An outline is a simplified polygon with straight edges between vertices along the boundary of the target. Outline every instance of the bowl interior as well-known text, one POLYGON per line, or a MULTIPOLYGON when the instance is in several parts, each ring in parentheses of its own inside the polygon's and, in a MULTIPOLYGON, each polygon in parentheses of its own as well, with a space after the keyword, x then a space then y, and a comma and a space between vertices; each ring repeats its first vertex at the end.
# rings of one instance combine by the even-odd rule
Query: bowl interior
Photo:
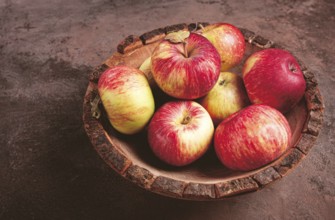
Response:
MULTIPOLYGON (((102 105, 100 107, 102 114, 99 120, 104 129, 108 135, 109 141, 133 163, 148 170, 155 175, 163 175, 174 179, 188 182, 209 183, 214 183, 249 176, 254 174, 271 166, 274 162, 256 170, 245 172, 239 172, 231 170, 222 165, 216 156, 212 145, 204 156, 190 165, 183 167, 173 167, 165 164, 156 158, 149 147, 147 140, 147 134, 146 129, 135 135, 123 135, 116 131, 110 124, 107 118, 102 105)), ((150 56, 158 42, 142 46, 129 53, 122 54, 116 53, 105 62, 109 67, 114 66, 119 64, 123 64, 137 68, 143 63, 146 58, 150 56)), ((307 118, 307 110, 304 98, 295 108, 285 115, 289 122, 293 136, 291 146, 295 146, 300 139, 303 127, 307 118)), ((243 60, 239 65, 229 70, 240 75, 245 60, 254 52, 261 50, 261 48, 247 42, 246 45, 246 52, 243 60)), ((165 102, 172 99, 158 89, 153 90, 155 98, 156 109, 165 102)))

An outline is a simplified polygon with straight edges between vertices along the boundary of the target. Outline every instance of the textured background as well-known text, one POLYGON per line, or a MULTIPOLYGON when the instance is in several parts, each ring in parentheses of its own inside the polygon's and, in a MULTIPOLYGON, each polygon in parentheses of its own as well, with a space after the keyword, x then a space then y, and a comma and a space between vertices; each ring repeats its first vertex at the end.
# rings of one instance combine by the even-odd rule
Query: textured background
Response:
POLYGON ((161 1, 147 0, 143 1, 83 0, 0 0, 0 187, 0 219, 224 219, 332 219, 335 208, 335 123, 335 58, 333 49, 335 33, 335 4, 333 0, 278 0, 272 1, 180 0, 161 1), (325 121, 319 137, 314 147, 296 169, 283 179, 257 192, 216 202, 199 202, 183 201, 162 197, 143 190, 121 178, 104 163, 93 149, 84 131, 81 118, 83 96, 88 83, 87 76, 89 72, 112 54, 121 40, 130 34, 140 34, 156 28, 178 23, 195 21, 226 22, 249 29, 265 37, 282 44, 305 62, 310 70, 316 74, 325 103, 325 121))

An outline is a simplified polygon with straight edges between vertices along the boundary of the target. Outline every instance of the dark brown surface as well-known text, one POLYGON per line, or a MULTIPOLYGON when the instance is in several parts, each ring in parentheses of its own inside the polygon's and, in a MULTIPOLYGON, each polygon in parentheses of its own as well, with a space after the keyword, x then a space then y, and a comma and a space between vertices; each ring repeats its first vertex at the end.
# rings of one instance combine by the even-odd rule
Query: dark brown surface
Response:
POLYGON ((334 54, 332 47, 334 32, 334 2, 329 0, 289 1, 254 1, 250 4, 242 1, 171 1, 159 3, 155 1, 46 1, 34 0, 28 1, 0 1, 0 54, 1 74, 0 87, 1 95, 0 170, 0 219, 212 219, 244 219, 247 215, 248 219, 275 219, 332 219, 335 206, 335 152, 334 148, 335 118, 335 97, 333 89, 335 83, 334 54), (217 202, 196 202, 171 199, 150 193, 125 180, 112 171, 96 153, 85 133, 82 123, 82 102, 87 86, 88 74, 104 60, 116 51, 115 45, 130 34, 140 35, 145 31, 172 24, 184 22, 194 22, 199 20, 213 22, 225 21, 251 30, 288 48, 305 63, 308 68, 315 76, 325 103, 324 121, 318 138, 306 157, 290 174, 259 191, 217 202))

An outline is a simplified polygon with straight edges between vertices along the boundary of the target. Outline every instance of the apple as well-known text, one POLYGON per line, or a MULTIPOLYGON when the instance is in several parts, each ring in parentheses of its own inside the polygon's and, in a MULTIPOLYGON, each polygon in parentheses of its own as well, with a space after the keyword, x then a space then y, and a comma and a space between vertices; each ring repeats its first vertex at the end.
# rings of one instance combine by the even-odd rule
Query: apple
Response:
POLYGON ((218 23, 209 25, 201 29, 197 32, 208 39, 215 47, 219 53, 221 58, 221 71, 226 71, 230 69, 240 63, 243 58, 245 52, 246 46, 244 37, 240 30, 236 27, 230 24, 226 23, 218 23))
POLYGON ((216 84, 210 92, 204 97, 200 100, 200 104, 207 110, 211 117, 213 121, 214 125, 218 125, 221 121, 229 116, 234 113, 249 105, 249 101, 244 85, 242 78, 238 75, 234 73, 230 72, 221 72, 218 80, 216 84))
POLYGON ((289 124, 285 117, 278 110, 266 105, 256 104, 247 107, 238 112, 235 113, 222 121, 216 129, 214 137, 214 145, 215 151, 222 164, 233 170, 244 171, 250 171, 261 167, 273 161, 278 158, 289 148, 292 135, 289 124))
POLYGON ((105 109, 111 124, 116 130, 124 134, 133 134, 142 130, 149 121, 153 114, 155 107, 153 95, 146 78, 142 72, 138 69, 126 66, 116 66, 106 70, 100 77, 98 83, 98 91, 103 105, 105 109))
POLYGON ((145 60, 141 65, 139 68, 139 70, 141 70, 143 72, 147 79, 151 88, 155 88, 157 85, 155 81, 154 80, 151 70, 151 56, 149 56, 149 57, 145 59, 145 60))
POLYGON ((214 132, 214 126, 208 112, 198 103, 194 101, 180 101, 174 101, 168 102, 158 109, 151 120, 148 127, 148 142, 154 154, 161 160, 168 164, 175 166, 184 166, 193 162, 202 156, 210 146, 214 132))
POLYGON ((198 98, 207 94, 214 86, 218 79, 220 71, 220 63, 221 63, 219 54, 213 45, 204 37, 197 34, 188 32, 188 37, 179 41, 171 41, 168 34, 166 39, 162 40, 154 50, 151 57, 152 73, 155 81, 162 90, 169 95, 176 98, 190 100, 198 98))
POLYGON ((304 94, 306 87, 306 83, 302 72, 296 59, 287 51, 280 49, 271 48, 269 49, 262 50, 252 54, 246 61, 243 67, 243 79, 250 101, 256 104, 265 104, 273 107, 284 113, 288 112, 290 110, 300 101, 304 94))

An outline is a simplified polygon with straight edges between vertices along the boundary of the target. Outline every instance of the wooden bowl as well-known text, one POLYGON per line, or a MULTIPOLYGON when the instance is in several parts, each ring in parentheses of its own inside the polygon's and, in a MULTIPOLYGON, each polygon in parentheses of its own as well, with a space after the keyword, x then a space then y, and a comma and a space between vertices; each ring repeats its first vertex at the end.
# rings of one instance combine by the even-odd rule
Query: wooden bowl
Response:
MULTIPOLYGON (((146 58, 150 56, 154 48, 167 33, 184 29, 192 31, 197 30, 200 25, 205 26, 209 23, 193 23, 189 24, 179 24, 153 30, 138 36, 131 35, 124 39, 117 47, 117 51, 108 59, 94 70, 89 76, 89 83, 83 105, 83 119, 86 132, 92 144, 98 153, 107 164, 123 177, 133 182, 140 187, 159 194, 176 198, 196 200, 216 200, 242 193, 256 191, 275 181, 280 179, 296 166, 307 154, 316 140, 322 124, 324 105, 314 74, 308 70, 303 63, 299 61, 307 83, 304 99, 291 111, 286 116, 292 129, 293 139, 291 148, 277 160, 259 169, 247 172, 239 172, 230 170, 222 165, 217 158, 212 147, 202 158, 190 165, 179 168, 169 166, 158 160, 153 154, 148 146, 146 131, 133 135, 123 135, 114 130, 108 121, 102 105, 98 104, 102 116, 98 119, 93 116, 96 110, 92 108, 93 103, 98 101, 97 83, 100 75, 104 70, 110 67, 122 64, 138 68, 146 58)), ((242 64, 249 55, 265 48, 282 48, 282 47, 248 30, 240 28, 245 38, 247 46, 245 57, 241 65, 232 70, 240 74, 242 64)), ((155 96, 156 108, 163 102, 159 97, 155 96)))

